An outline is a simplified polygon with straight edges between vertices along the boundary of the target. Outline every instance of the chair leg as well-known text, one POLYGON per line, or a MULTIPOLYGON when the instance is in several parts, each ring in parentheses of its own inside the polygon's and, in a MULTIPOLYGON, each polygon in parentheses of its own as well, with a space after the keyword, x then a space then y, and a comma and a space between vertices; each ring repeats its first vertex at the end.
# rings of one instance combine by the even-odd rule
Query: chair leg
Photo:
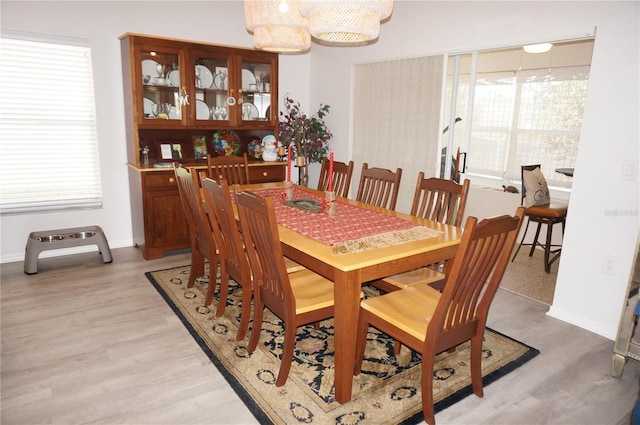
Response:
POLYGON ((246 334, 248 327, 249 319, 251 308, 251 304, 252 292, 251 285, 245 285, 242 289, 243 292, 242 299, 241 318, 236 339, 238 341, 243 340, 246 334))
POLYGON ((217 275, 212 273, 210 269, 209 278, 209 282, 207 292, 205 299, 205 306, 208 306, 212 304, 213 298, 217 284, 217 275))
POLYGON ((528 216, 527 218, 527 222, 524 228, 525 228, 525 230, 517 249, 516 250, 513 256, 511 261, 513 262, 517 256, 518 253, 524 242, 529 226, 530 222, 530 218, 528 216))
POLYGON ((221 276, 221 282, 219 295, 218 306, 216 313, 218 317, 222 316, 225 310, 226 306, 227 298, 229 290, 229 276, 228 271, 224 270, 221 276))
POLYGON ((470 362, 471 370, 472 388, 475 395, 479 397, 483 397, 483 391, 481 371, 482 344, 483 342, 483 331, 477 331, 476 335, 473 336, 471 340, 471 355, 470 362))
POLYGON ((285 333, 283 345, 283 350, 281 358, 281 363, 279 373, 276 382, 276 387, 280 387, 286 382, 291 366, 293 354, 295 346, 296 332, 296 327, 292 324, 284 324, 285 328, 285 333))
POLYGON ((424 418, 426 423, 430 425, 435 425, 435 416, 433 402, 433 372, 435 360, 434 355, 432 354, 423 356, 422 363, 422 401, 424 418))
POLYGON ((551 264, 549 259, 551 250, 552 237, 553 221, 549 221, 547 224, 547 231, 545 248, 544 252, 545 272, 550 273, 551 264))
POLYGON ((191 266, 189 278, 187 287, 191 288, 194 286, 196 278, 204 275, 204 271, 205 259, 204 255, 196 248, 192 246, 191 266))
POLYGON ((254 309, 253 326, 250 339, 249 344, 247 348, 248 352, 252 353, 256 349, 259 339, 262 326, 264 305, 263 303, 256 302, 254 309))
POLYGON ((531 247, 529 255, 531 257, 535 251, 535 248, 539 245, 540 245, 538 241, 539 240, 539 236, 542 226, 542 222, 538 220, 538 224, 536 230, 535 236, 531 245, 531 247))

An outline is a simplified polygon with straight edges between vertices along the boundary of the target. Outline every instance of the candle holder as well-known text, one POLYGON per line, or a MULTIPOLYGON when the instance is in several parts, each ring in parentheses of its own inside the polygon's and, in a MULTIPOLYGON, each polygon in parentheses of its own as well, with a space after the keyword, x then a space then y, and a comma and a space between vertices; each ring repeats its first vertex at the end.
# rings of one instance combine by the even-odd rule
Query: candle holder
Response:
POLYGON ((293 183, 290 181, 285 181, 284 187, 284 191, 282 193, 282 197, 283 201, 288 201, 293 200, 293 183))
POLYGON ((335 217, 337 210, 337 205, 335 201, 336 195, 335 197, 335 192, 331 191, 325 191, 325 199, 321 205, 321 210, 325 213, 331 217, 335 217))

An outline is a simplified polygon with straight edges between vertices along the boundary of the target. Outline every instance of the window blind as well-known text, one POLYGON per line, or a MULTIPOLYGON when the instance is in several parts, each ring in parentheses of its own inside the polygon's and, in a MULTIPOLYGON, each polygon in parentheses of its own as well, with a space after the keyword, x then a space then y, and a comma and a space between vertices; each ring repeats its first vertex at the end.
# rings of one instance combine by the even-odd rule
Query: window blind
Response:
POLYGON ((357 166, 353 174, 351 190, 353 197, 358 187, 363 162, 367 162, 370 166, 390 169, 395 172, 396 168, 402 168, 402 177, 396 210, 408 213, 410 210, 418 172, 423 171, 428 176, 434 175, 439 157, 438 150, 438 137, 444 56, 421 57, 355 65, 354 72, 353 139, 353 159, 357 166))
POLYGON ((570 187, 571 180, 554 172, 556 168, 571 167, 575 165, 589 76, 589 66, 575 66, 533 70, 525 70, 513 73, 487 73, 477 75, 472 131, 469 147, 468 173, 473 183, 475 176, 494 176, 499 185, 505 180, 520 181, 520 165, 541 163, 550 185, 557 188, 570 187))
POLYGON ((94 208, 102 205, 92 70, 90 49, 85 41, 2 31, 0 35, 0 147, 0 212, 4 214, 75 208, 94 208))

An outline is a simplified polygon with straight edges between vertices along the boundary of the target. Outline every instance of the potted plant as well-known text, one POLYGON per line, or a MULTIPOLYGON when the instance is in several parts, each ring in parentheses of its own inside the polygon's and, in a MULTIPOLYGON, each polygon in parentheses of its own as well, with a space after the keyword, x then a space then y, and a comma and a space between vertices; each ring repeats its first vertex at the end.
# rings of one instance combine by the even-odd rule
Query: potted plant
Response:
POLYGON ((315 114, 308 116, 301 110, 300 103, 292 99, 287 95, 284 99, 286 111, 281 111, 278 129, 278 139, 286 149, 291 145, 297 158, 296 165, 300 167, 300 181, 302 185, 308 186, 308 164, 316 162, 321 162, 328 152, 328 141, 332 138, 332 134, 324 122, 324 118, 329 112, 330 106, 321 104, 319 109, 315 114))

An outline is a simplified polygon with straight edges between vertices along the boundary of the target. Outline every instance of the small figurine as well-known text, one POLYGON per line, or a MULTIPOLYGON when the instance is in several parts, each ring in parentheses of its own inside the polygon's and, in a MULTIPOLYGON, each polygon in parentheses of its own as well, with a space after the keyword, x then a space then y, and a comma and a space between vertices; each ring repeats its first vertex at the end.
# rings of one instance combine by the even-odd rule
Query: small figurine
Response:
POLYGON ((141 151, 143 155, 143 161, 142 161, 144 166, 148 166, 149 164, 149 148, 145 145, 142 146, 141 151))
POLYGON ((277 148, 282 145, 274 138, 276 137, 272 135, 268 135, 263 137, 262 142, 263 150, 262 156, 264 161, 271 162, 276 161, 278 158, 277 148))

